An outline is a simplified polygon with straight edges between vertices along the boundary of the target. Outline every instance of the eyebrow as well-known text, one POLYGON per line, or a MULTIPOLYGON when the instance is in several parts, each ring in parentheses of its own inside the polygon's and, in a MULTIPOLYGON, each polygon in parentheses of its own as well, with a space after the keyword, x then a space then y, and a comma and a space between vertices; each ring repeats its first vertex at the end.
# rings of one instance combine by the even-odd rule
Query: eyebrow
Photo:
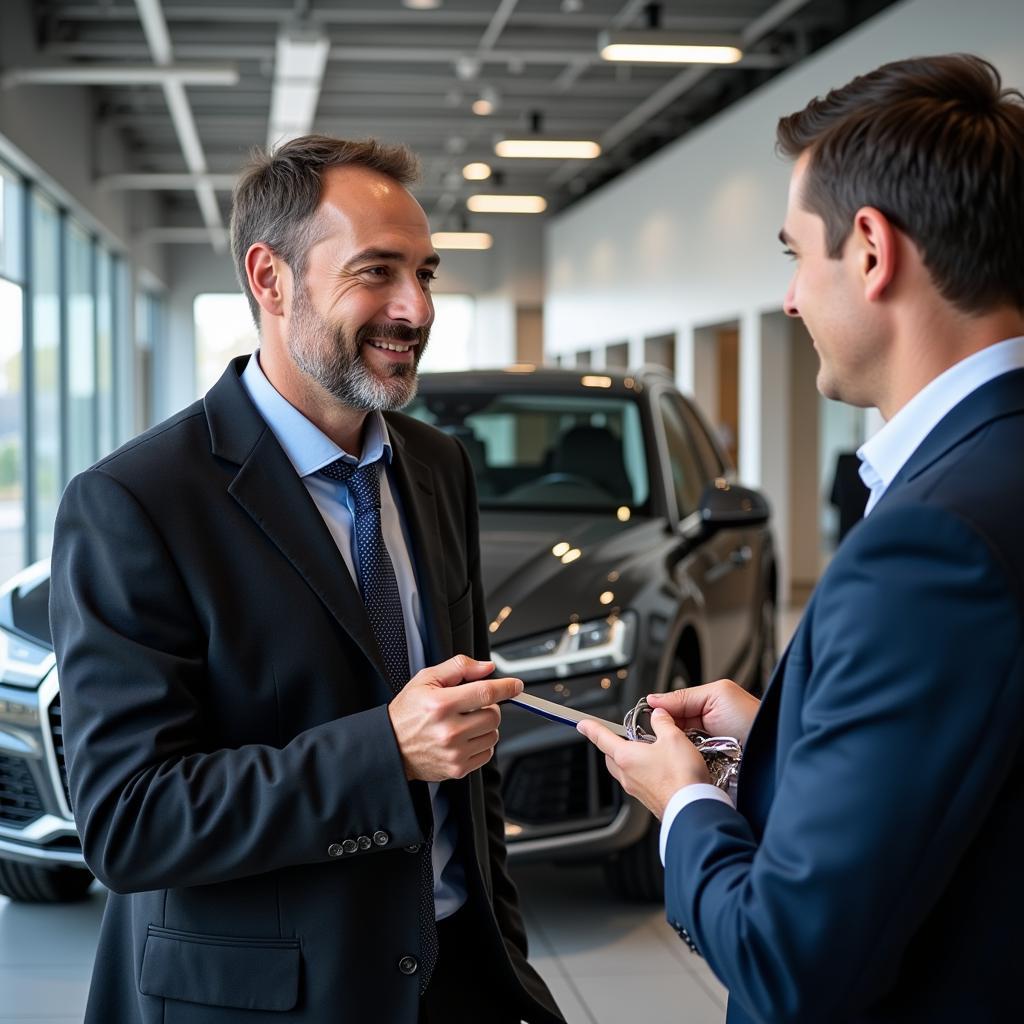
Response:
MULTIPOLYGON (((358 253, 349 260, 350 265, 367 262, 378 261, 403 261, 407 255, 398 251, 375 248, 368 248, 358 253)), ((436 252, 423 259, 422 265, 436 267, 440 262, 440 257, 436 252)))
POLYGON ((792 247, 793 243, 791 239, 784 228, 779 230, 778 237, 782 244, 788 247, 792 247))

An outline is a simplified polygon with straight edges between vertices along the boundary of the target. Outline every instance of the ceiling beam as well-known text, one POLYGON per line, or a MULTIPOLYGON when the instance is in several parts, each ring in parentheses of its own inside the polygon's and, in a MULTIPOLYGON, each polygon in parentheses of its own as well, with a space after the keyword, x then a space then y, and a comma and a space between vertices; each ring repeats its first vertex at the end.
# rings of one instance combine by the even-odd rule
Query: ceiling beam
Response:
MULTIPOLYGON (((471 55, 463 48, 443 46, 347 46, 331 45, 329 64, 342 63, 349 64, 399 62, 414 64, 452 64, 471 55)), ((602 66, 606 63, 599 56, 595 42, 593 49, 497 49, 483 52, 478 56, 483 64, 500 64, 556 66, 577 62, 602 66)), ((199 60, 226 58, 231 60, 263 62, 273 60, 275 49, 273 44, 224 43, 182 43, 175 48, 179 56, 199 60)), ((139 59, 145 57, 144 47, 132 42, 77 42, 53 43, 46 46, 45 53, 63 57, 114 59, 139 59)), ((742 61, 722 68, 776 67, 785 62, 770 54, 746 54, 742 61)))
POLYGON ((207 86, 236 86, 239 80, 239 73, 236 64, 169 64, 161 66, 150 64, 118 64, 83 64, 42 67, 13 68, 4 72, 0 79, 4 87, 27 84, 132 86, 137 85, 162 85, 169 82, 207 86))
MULTIPOLYGON (((409 9, 380 10, 368 5, 362 9, 317 8, 310 12, 312 20, 324 24, 355 26, 474 28, 488 25, 495 15, 485 10, 419 10, 409 9)), ((284 4, 273 7, 229 7, 215 4, 201 5, 176 4, 164 10, 167 22, 232 22, 236 24, 289 24, 294 18, 294 9, 284 4)), ((583 11, 574 13, 529 10, 516 13, 516 28, 579 29, 599 31, 608 27, 608 17, 583 11)), ((130 4, 66 4, 51 14, 59 22, 77 21, 107 24, 136 20, 136 12, 130 4)), ((734 15, 694 15, 666 13, 662 18, 663 27, 672 30, 739 32, 748 20, 734 15)), ((639 9, 650 0, 630 0, 639 9)))
POLYGON ((97 190, 109 192, 115 191, 192 190, 202 184, 208 184, 217 191, 232 191, 238 175, 225 173, 218 174, 212 173, 199 174, 185 173, 148 173, 120 173, 101 176, 96 181, 97 190))
MULTIPOLYGON (((207 171, 206 160, 184 86, 180 82, 171 80, 162 84, 171 118, 187 167, 192 174, 205 175, 207 171)), ((135 0, 139 16, 151 55, 157 64, 165 67, 172 64, 173 54, 170 37, 159 0, 135 0)), ((227 248, 221 211, 212 185, 207 181, 199 181, 193 189, 213 248, 220 254, 227 248)))

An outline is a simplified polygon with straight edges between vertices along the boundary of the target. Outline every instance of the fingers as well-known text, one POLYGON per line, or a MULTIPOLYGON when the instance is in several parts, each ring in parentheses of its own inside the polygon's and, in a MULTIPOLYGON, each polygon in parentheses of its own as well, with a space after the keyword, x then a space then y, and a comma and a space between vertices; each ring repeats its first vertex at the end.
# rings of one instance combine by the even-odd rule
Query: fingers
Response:
POLYGON ((447 687, 459 685, 464 682, 484 679, 494 671, 494 663, 490 661, 479 661, 460 654, 438 665, 428 667, 416 676, 423 676, 427 681, 447 687))
POLYGON ((465 684, 453 691, 451 707, 457 712, 466 713, 499 703, 519 695, 523 690, 523 684, 521 680, 513 678, 500 678, 465 684))
POLYGON ((703 714, 706 704, 713 696, 717 683, 709 683, 664 693, 650 694, 646 699, 652 708, 663 708, 675 719, 699 719, 703 714))

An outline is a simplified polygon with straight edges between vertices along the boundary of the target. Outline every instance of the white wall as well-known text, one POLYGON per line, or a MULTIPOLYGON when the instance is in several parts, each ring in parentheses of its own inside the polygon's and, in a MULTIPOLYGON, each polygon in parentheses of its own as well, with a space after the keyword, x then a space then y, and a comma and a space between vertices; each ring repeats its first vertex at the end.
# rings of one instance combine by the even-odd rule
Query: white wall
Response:
MULTIPOLYGON (((789 368, 787 344, 801 344, 799 332, 787 332, 777 316, 792 270, 776 237, 784 217, 790 164, 773 153, 777 119, 803 107, 809 99, 889 60, 933 53, 967 50, 988 58, 999 68, 1007 85, 1024 87, 1024 0, 905 0, 872 19, 553 220, 546 229, 545 336, 549 354, 594 348, 629 336, 631 365, 642 360, 641 338, 666 331, 677 333, 677 379, 680 386, 702 397, 701 340, 706 326, 734 320, 740 323, 740 478, 765 490, 774 507, 784 580, 789 571, 792 461, 779 457, 789 444, 789 416, 783 383, 789 368)), ((876 430, 880 418, 868 414, 865 421, 876 430)))

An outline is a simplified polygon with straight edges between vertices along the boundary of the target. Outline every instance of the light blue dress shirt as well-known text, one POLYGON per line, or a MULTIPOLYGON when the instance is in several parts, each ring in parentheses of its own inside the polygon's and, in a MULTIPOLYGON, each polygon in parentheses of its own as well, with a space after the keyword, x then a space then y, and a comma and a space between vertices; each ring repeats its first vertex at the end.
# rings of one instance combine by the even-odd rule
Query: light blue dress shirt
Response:
MULTIPOLYGON (((385 472, 381 474, 381 524, 385 543, 394 567, 401 598, 411 676, 426 667, 423 610, 398 497, 392 485, 389 468, 392 454, 386 423, 380 412, 369 414, 364 433, 363 450, 359 458, 344 451, 274 389, 260 368, 257 350, 249 360, 240 381, 288 457, 323 518, 358 589, 357 552, 352 544, 355 501, 347 485, 318 474, 320 469, 342 457, 358 466, 385 459, 385 472)), ((437 783, 428 783, 435 827, 432 851, 436 919, 450 917, 467 900, 463 867, 454 857, 457 827, 451 816, 449 802, 437 783)))
MULTIPOLYGON (((989 346, 955 364, 924 387, 856 452, 862 463, 859 470, 861 478, 871 492, 866 506, 865 515, 869 514, 898 473, 929 434, 950 411, 971 393, 998 376, 1024 367, 1024 337, 1017 337, 989 346)), ((718 799, 733 804, 728 795, 713 785, 700 783, 684 786, 673 795, 665 809, 660 832, 660 852, 663 865, 669 832, 676 816, 690 802, 700 799, 718 799)))
POLYGON ((857 453, 862 463, 859 469, 860 476, 871 492, 864 513, 869 514, 909 458, 939 422, 957 405, 972 392, 999 376, 1024 367, 1024 337, 1016 337, 989 346, 958 362, 933 380, 892 416, 881 429, 859 448, 857 453))

